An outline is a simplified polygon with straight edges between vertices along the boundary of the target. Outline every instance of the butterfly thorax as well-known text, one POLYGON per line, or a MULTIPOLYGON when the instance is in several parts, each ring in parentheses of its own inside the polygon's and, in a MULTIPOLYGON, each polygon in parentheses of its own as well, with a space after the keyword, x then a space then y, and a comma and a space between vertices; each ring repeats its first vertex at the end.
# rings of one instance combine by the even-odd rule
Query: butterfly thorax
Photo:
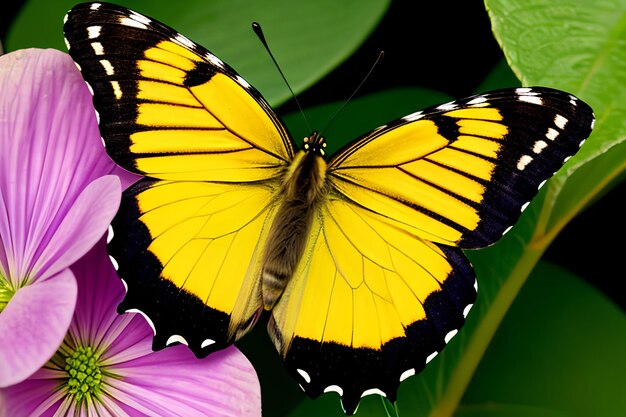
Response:
POLYGON ((326 195, 326 186, 325 182, 327 166, 324 157, 326 144, 323 138, 314 133, 309 138, 305 138, 303 149, 297 153, 285 174, 279 193, 281 202, 278 208, 270 230, 264 251, 264 259, 262 271, 262 291, 264 308, 269 310, 275 305, 295 270, 304 250, 314 217, 314 213, 326 195))

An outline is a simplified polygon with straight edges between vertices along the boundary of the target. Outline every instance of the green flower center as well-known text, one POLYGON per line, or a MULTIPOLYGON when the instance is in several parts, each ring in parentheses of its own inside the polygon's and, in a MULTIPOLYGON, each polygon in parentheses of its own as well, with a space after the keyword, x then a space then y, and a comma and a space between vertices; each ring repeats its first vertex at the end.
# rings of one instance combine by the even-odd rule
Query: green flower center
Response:
POLYGON ((7 280, 0 273, 0 314, 9 302, 15 293, 15 291, 7 280))
POLYGON ((101 363, 99 362, 100 354, 93 351, 91 347, 78 347, 65 358, 65 370, 68 374, 67 388, 69 394, 74 395, 77 401, 99 395, 101 391, 102 377, 101 363))

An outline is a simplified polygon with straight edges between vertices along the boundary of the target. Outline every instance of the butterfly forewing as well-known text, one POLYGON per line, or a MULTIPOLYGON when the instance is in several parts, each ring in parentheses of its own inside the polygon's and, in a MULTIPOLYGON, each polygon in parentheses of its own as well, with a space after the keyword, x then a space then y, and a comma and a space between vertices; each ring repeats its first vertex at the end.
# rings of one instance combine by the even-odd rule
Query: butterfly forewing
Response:
POLYGON ((125 281, 128 291, 118 311, 140 311, 150 320, 155 330, 154 348, 158 350, 174 343, 186 343, 198 357, 203 357, 216 350, 225 348, 249 330, 256 321, 262 309, 259 277, 262 247, 261 242, 265 239, 274 215, 273 190, 267 186, 258 184, 230 184, 195 181, 186 182, 143 179, 125 191, 119 212, 112 222, 113 237, 108 247, 109 253, 118 264, 118 275, 125 281))
POLYGON ((460 249, 438 245, 409 234, 395 222, 342 199, 332 198, 326 202, 314 224, 305 254, 283 297, 273 310, 269 330, 276 345, 293 375, 312 397, 331 390, 340 394, 344 410, 349 414, 353 414, 362 395, 380 394, 395 402, 397 389, 402 380, 421 371, 429 360, 435 356, 462 325, 476 298, 476 284, 473 270, 460 249))
POLYGON ((495 242, 519 217, 523 208, 536 195, 538 188, 572 156, 591 132, 593 115, 588 105, 569 94, 548 88, 519 88, 489 93, 430 108, 395 121, 354 142, 336 155, 329 163, 330 180, 336 189, 348 199, 375 212, 401 222, 414 233, 427 239, 464 248, 480 248, 495 242))
POLYGON ((232 69, 208 51, 161 23, 121 7, 103 3, 77 5, 68 14, 64 28, 70 54, 79 66, 86 81, 94 92, 94 104, 99 115, 101 132, 109 154, 124 168, 156 178, 190 180, 209 180, 239 182, 256 181, 279 176, 293 156, 293 144, 285 129, 264 99, 232 69))

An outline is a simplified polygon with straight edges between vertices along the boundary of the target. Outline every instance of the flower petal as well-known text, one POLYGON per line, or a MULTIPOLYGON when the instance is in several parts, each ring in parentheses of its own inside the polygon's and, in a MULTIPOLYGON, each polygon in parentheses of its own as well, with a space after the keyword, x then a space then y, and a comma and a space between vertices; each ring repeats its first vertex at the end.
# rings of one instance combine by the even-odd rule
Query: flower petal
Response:
POLYGON ((112 265, 107 253, 105 239, 101 239, 87 254, 71 266, 79 286, 75 315, 70 328, 70 334, 78 343, 91 346, 105 352, 103 359, 115 355, 119 350, 132 349, 138 344, 142 345, 140 351, 143 356, 147 351, 151 353, 151 339, 153 334, 149 327, 139 315, 135 320, 133 314, 118 315, 116 310, 118 305, 124 297, 125 290, 112 265))
POLYGON ((37 278, 42 280, 69 266, 85 254, 104 234, 118 209, 121 196, 121 188, 119 179, 113 175, 106 175, 95 180, 86 186, 69 209, 54 233, 50 238, 48 245, 41 251, 34 269, 38 271, 37 278))
POLYGON ((54 50, 27 49, 10 53, 0 57, 0 180, 0 272, 18 288, 21 281, 34 274, 33 267, 41 253, 49 244, 57 229, 84 188, 95 179, 110 173, 122 175, 124 185, 131 181, 132 176, 117 167, 107 155, 101 142, 91 96, 80 74, 67 54, 54 50))
POLYGON ((234 347, 213 354, 202 360, 197 359, 185 345, 175 346, 156 352, 151 349, 153 332, 143 317, 136 313, 128 313, 120 316, 115 313, 115 308, 123 297, 124 289, 107 256, 104 241, 100 241, 90 252, 72 267, 80 287, 75 316, 70 331, 74 338, 83 341, 87 335, 100 349, 105 349, 101 360, 108 365, 108 371, 121 376, 111 380, 110 393, 124 411, 132 416, 146 414, 156 416, 261 416, 260 387, 256 372, 245 356, 234 347), (86 327, 90 328, 89 333, 84 332, 86 327))
POLYGON ((178 345, 111 367, 111 370, 123 377, 113 381, 108 391, 121 402, 130 415, 135 415, 133 409, 150 415, 167 416, 261 416, 261 403, 259 382, 253 367, 244 355, 234 347, 217 352, 202 360, 197 359, 185 345, 178 345))
POLYGON ((53 417, 55 412, 61 404, 64 394, 62 390, 57 390, 58 385, 58 381, 51 379, 30 378, 21 383, 7 388, 0 391, 0 402, 4 401, 4 411, 0 408, 0 416, 10 416, 53 417))
POLYGON ((51 279, 21 288, 15 294, 0 315, 0 387, 5 387, 19 382, 30 376, 48 361, 57 350, 66 334, 75 306, 77 294, 77 285, 73 273, 67 268, 51 279))
MULTIPOLYGON (((174 346, 155 353, 151 348, 153 332, 141 315, 134 313, 118 315, 115 308, 125 291, 110 262, 102 239, 82 258, 70 267, 76 276, 78 291, 76 308, 66 341, 84 346, 91 346, 102 352, 101 361, 109 376, 103 379, 105 386, 98 403, 91 404, 88 411, 82 408, 78 415, 115 415, 167 417, 180 416, 192 417, 199 416, 261 416, 260 386, 255 371, 245 356, 234 347, 215 353, 200 361, 185 345, 174 346)), ((61 400, 59 394, 67 391, 59 387, 58 372, 44 368, 25 381, 0 391, 4 395, 7 409, 17 415, 38 415, 47 416, 77 406, 68 396, 61 400)), ((43 282, 57 282, 56 278, 43 282)))

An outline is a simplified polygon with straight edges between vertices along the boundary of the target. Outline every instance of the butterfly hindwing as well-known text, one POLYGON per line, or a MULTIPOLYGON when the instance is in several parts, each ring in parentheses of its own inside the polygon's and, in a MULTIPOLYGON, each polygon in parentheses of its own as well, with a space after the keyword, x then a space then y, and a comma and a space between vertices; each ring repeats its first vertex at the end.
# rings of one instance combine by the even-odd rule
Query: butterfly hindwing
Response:
POLYGON ((176 342, 186 344, 200 357, 228 346, 252 327, 262 310, 259 275, 262 248, 259 242, 266 236, 274 213, 273 190, 268 186, 256 184, 230 184, 194 181, 170 181, 143 179, 125 191, 119 213, 112 222, 113 237, 108 247, 110 255, 118 263, 118 273, 127 285, 127 293, 119 308, 120 312, 139 311, 151 321, 155 330, 154 347, 159 349, 176 342))
POLYGON ((239 182, 256 181, 278 176, 294 155, 293 144, 282 124, 262 96, 231 68, 208 51, 165 25, 125 8, 105 3, 79 4, 68 13, 64 28, 70 54, 80 68, 86 81, 94 92, 94 104, 99 115, 101 132, 109 154, 115 161, 126 169, 156 178, 192 180, 209 180, 239 182))
POLYGON ((285 293, 273 310, 269 331, 288 368, 306 392, 313 397, 332 391, 340 394, 344 409, 349 415, 354 412, 362 395, 379 394, 394 402, 401 381, 420 372, 460 328, 476 297, 476 283, 473 269, 460 249, 436 244, 410 235, 395 222, 351 203, 338 196, 328 200, 315 220, 305 254, 285 293))

